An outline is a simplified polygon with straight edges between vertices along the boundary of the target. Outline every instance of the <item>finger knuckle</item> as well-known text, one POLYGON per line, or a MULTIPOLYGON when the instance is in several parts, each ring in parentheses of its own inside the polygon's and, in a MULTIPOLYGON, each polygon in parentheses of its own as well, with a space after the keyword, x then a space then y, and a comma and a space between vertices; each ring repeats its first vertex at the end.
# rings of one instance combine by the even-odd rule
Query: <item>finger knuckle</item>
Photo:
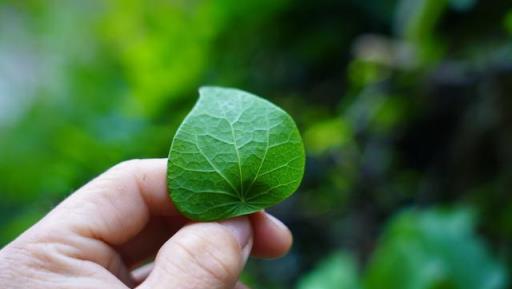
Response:
POLYGON ((235 282, 242 266, 241 255, 241 251, 238 244, 229 234, 218 225, 212 224, 207 225, 203 224, 201 230, 189 233, 187 237, 179 239, 175 244, 180 253, 186 256, 190 263, 190 266, 194 269, 193 274, 197 277, 206 280, 212 280, 217 284, 230 284, 235 282))
POLYGON ((127 170, 131 170, 137 168, 141 160, 139 159, 129 159, 131 160, 126 160, 119 163, 115 165, 112 169, 115 170, 120 170, 122 171, 127 170))

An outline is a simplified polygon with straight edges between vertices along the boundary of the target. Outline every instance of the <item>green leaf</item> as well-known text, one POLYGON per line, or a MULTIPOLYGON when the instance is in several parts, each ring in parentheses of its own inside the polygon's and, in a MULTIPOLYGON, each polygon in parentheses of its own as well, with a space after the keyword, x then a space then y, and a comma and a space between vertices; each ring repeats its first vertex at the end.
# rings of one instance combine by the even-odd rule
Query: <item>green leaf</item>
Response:
POLYGON ((309 273, 300 279, 297 285, 297 289, 360 289, 359 278, 356 261, 352 256, 340 251, 332 254, 322 261, 309 273))
POLYGON ((303 176, 305 159, 303 143, 295 123, 286 112, 269 102, 252 94, 236 89, 213 87, 204 87, 199 90, 200 94, 199 100, 178 129, 170 149, 168 165, 168 184, 171 197, 178 210, 184 215, 195 220, 207 221, 223 219, 251 213, 273 205, 289 197, 298 187, 303 176))
POLYGON ((364 282, 365 288, 370 289, 390 288, 399 289, 499 289, 508 288, 508 282, 504 266, 491 255, 489 250, 475 232, 473 216, 470 211, 464 209, 452 210, 435 209, 426 211, 412 210, 404 212, 393 220, 385 233, 368 266, 364 282))

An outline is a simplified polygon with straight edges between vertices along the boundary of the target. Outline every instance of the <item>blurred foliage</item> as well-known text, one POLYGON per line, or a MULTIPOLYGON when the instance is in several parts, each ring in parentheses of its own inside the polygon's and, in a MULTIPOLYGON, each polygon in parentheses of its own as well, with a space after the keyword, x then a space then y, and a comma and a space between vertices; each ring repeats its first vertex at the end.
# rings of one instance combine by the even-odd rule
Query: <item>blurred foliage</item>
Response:
POLYGON ((340 252, 338 252, 333 254, 318 264, 313 271, 300 279, 298 283, 297 289, 354 289, 361 288, 359 284, 357 269, 355 262, 352 257, 340 252))
POLYGON ((402 213, 393 220, 384 234, 369 264, 365 278, 365 288, 371 289, 376 288, 442 288, 447 289, 468 288, 506 288, 507 276, 503 267, 490 257, 484 245, 474 234, 474 226, 472 217, 468 211, 462 210, 453 211, 443 210, 434 210, 425 212, 409 211, 402 213))
POLYGON ((252 260, 242 278, 254 288, 338 288, 451 288, 505 288, 510 283, 503 277, 512 272, 512 107, 512 2, 496 0, 316 0, 277 0, 217 1, 195 0, 109 1, 5 0, 0 5, 0 245, 6 244, 79 186, 112 165, 128 158, 165 157, 174 131, 197 97, 197 87, 207 84, 234 86, 265 96, 288 111, 296 119, 304 137, 308 155, 306 175, 302 187, 294 197, 270 210, 290 226, 295 236, 295 246, 285 258, 271 261, 252 260), (463 210, 445 211, 431 208, 442 206, 471 208, 470 212, 463 210))
POLYGON ((428 211, 408 210, 393 218, 387 227, 363 275, 358 272, 356 262, 352 257, 340 252, 336 252, 318 264, 311 272, 300 279, 298 283, 297 289, 333 289, 379 288, 430 289, 439 288, 446 289, 469 288, 506 288, 508 278, 504 267, 491 256, 480 239, 474 233, 474 216, 468 209, 435 209, 428 211))

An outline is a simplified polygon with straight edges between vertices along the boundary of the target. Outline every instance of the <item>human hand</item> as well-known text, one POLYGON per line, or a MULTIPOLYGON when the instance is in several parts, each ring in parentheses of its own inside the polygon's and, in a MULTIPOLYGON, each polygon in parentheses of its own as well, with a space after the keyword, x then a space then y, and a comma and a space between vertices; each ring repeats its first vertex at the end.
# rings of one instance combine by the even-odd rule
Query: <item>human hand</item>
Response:
POLYGON ((290 232, 281 222, 264 212, 220 222, 194 223, 186 219, 176 211, 168 195, 166 183, 166 159, 129 160, 114 167, 90 182, 70 196, 36 224, 0 251, 0 288, 7 289, 72 289, 99 288, 124 289, 128 288, 147 289, 219 289, 246 288, 237 280, 249 255, 271 258, 285 254, 291 246, 292 238, 290 232), (137 269, 136 268, 156 255, 154 262, 137 269))

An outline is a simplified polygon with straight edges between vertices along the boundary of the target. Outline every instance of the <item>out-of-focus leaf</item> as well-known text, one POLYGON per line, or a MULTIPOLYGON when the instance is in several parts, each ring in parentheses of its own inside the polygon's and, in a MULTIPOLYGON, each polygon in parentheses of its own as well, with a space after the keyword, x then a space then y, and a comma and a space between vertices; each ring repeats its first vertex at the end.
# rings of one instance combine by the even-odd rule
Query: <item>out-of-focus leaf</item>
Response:
POLYGON ((507 14, 504 21, 505 27, 510 34, 512 34, 512 10, 510 10, 507 14))
POLYGON ((308 151, 312 153, 322 153, 330 149, 338 148, 354 140, 350 126, 342 118, 336 118, 316 123, 307 129, 304 134, 305 145, 308 151))
POLYGON ((370 289, 390 288, 399 289, 432 289, 436 288, 451 289, 497 289, 506 288, 507 284, 506 273, 503 266, 492 257, 484 244, 474 233, 474 222, 470 211, 462 209, 456 210, 441 210, 421 211, 411 210, 403 213, 396 217, 390 224, 374 254, 364 278, 365 288, 370 289))
POLYGON ((436 39, 435 30, 438 22, 446 9, 448 4, 448 0, 401 0, 397 6, 396 15, 394 23, 394 29, 396 33, 407 41, 414 45, 417 55, 423 63, 429 63, 438 59, 442 49, 441 42, 436 39))
POLYGON ((362 59, 356 59, 350 63, 348 67, 348 76, 350 81, 356 88, 360 89, 368 85, 370 85, 382 80, 386 76, 386 72, 380 64, 372 61, 366 61, 362 59))
POLYGON ((376 106, 376 110, 370 123, 372 127, 375 131, 383 133, 387 133, 401 123, 403 123, 407 116, 408 112, 408 104, 405 98, 398 96, 386 96, 380 104, 376 106))
POLYGON ((300 279, 297 285, 296 289, 356 289, 360 288, 357 266, 353 257, 342 252, 336 252, 331 255, 321 262, 309 273, 300 279))
POLYGON ((127 104, 129 110, 149 115, 157 113, 163 105, 190 96, 187 92, 198 86, 203 73, 207 71, 216 38, 235 20, 237 27, 243 24, 243 20, 255 20, 259 17, 271 14, 288 0, 273 1, 269 0, 249 0, 241 2, 232 0, 212 1, 163 1, 151 2, 136 0, 116 0, 111 2, 104 21, 104 34, 106 41, 113 49, 125 71, 131 85, 132 95, 131 102, 127 104))

